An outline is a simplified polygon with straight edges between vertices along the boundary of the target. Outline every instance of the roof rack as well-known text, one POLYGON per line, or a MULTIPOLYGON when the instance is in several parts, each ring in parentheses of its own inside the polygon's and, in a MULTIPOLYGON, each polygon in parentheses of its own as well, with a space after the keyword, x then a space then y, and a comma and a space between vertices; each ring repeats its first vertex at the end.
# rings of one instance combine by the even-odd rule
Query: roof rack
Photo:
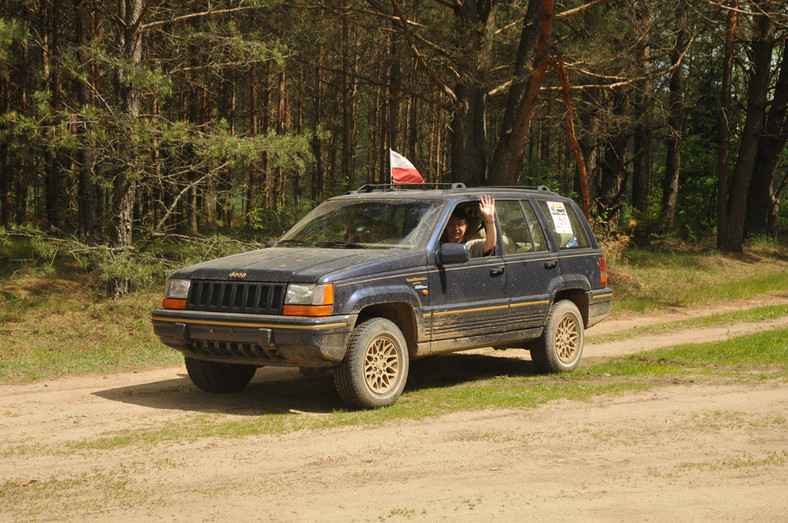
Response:
MULTIPOLYGON (((408 183, 386 184, 365 184, 361 186, 356 190, 347 192, 346 194, 357 193, 369 193, 375 191, 393 191, 410 189, 425 190, 437 189, 450 190, 464 190, 468 189, 465 184, 460 182, 448 183, 426 182, 424 183, 408 183)), ((511 189, 528 190, 553 193, 553 191, 546 185, 532 186, 505 185, 507 186, 490 186, 472 187, 473 190, 484 189, 494 190, 497 189, 511 189)))
POLYGON ((355 191, 350 192, 367 193, 377 191, 390 191, 410 189, 416 189, 427 190, 434 189, 457 190, 467 189, 464 183, 438 183, 426 182, 424 183, 408 183, 386 184, 364 184, 355 191))

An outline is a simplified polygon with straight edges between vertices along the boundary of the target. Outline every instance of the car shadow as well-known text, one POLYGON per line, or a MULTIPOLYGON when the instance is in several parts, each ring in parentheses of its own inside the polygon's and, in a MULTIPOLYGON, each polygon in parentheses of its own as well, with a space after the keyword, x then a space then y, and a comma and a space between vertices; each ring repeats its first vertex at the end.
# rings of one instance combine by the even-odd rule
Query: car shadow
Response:
MULTIPOLYGON (((180 410, 190 412, 223 412, 238 415, 328 413, 348 409, 338 396, 331 375, 306 376, 293 368, 264 367, 258 370, 252 382, 242 391, 235 393, 215 394, 202 391, 192 384, 185 371, 177 372, 177 378, 95 391, 94 395, 108 400, 155 409, 180 410)), ((524 376, 535 375, 536 371, 531 362, 518 356, 521 351, 512 351, 512 357, 486 354, 458 353, 434 356, 412 361, 404 394, 421 389, 450 387, 465 383, 501 376, 524 376)))

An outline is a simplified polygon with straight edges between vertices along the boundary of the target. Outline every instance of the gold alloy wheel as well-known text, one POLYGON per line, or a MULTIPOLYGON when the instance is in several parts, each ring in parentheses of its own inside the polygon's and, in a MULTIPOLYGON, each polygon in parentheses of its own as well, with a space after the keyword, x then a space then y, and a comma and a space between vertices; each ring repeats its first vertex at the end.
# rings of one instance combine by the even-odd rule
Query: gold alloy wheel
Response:
POLYGON ((377 394, 384 394, 388 392, 395 386, 400 369, 400 360, 395 340, 387 336, 379 336, 373 340, 367 348, 365 356, 364 369, 364 374, 367 385, 371 391, 377 394))
POLYGON ((561 320, 558 325, 556 330, 555 345, 556 354, 561 361, 566 363, 571 361, 578 350, 579 344, 579 333, 578 326, 574 318, 570 315, 566 315, 561 320))

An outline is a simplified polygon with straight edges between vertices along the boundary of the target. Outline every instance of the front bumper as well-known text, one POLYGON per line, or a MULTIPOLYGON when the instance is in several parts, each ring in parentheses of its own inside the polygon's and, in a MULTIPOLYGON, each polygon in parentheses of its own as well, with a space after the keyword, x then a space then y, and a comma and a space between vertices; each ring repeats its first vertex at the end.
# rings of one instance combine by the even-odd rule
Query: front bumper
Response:
POLYGON ((164 344, 181 352, 186 356, 206 360, 257 365, 304 366, 331 366, 344 358, 349 338, 356 319, 356 315, 342 315, 318 318, 287 316, 238 314, 181 310, 157 309, 151 314, 154 332, 164 344))

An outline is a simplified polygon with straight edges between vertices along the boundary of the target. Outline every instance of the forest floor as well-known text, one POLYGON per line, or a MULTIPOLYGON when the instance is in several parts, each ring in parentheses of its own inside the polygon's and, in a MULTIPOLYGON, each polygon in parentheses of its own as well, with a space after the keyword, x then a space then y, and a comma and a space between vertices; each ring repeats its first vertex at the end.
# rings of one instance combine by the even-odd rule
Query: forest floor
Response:
MULTIPOLYGON (((304 378, 296 370, 263 368, 243 393, 216 396, 200 392, 190 383, 182 366, 127 373, 95 375, 32 383, 0 385, 0 521, 52 520, 155 521, 521 521, 526 520, 783 521, 788 510, 788 393, 782 380, 734 380, 723 378, 676 380, 640 391, 595 396, 589 401, 557 400, 534 408, 490 409, 420 419, 259 435, 211 434, 196 438, 134 438, 150 428, 186 426, 219 412, 242 421, 252 414, 232 408, 265 392, 269 401, 281 385, 284 412, 291 395, 332 395, 329 378, 304 378)), ((587 344, 583 363, 682 343, 718 340, 788 326, 788 316, 773 320, 648 334, 587 344)), ((757 306, 788 303, 788 293, 780 292, 701 308, 614 317, 587 331, 587 336, 631 332, 633 327, 757 306)), ((474 351, 489 358, 528 358, 527 351, 474 351)), ((466 353, 439 357, 448 365, 464 365, 466 353)), ((320 417, 331 413, 291 409, 291 416, 320 417)))

